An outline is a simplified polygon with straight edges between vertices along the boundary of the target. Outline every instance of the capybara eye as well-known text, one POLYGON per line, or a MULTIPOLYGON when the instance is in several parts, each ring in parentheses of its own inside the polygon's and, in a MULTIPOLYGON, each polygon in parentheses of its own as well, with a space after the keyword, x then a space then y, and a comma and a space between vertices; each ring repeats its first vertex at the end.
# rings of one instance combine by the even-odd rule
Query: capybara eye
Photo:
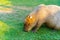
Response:
POLYGON ((32 16, 29 17, 32 18, 32 16))
POLYGON ((32 16, 27 16, 30 18, 32 18, 32 16))

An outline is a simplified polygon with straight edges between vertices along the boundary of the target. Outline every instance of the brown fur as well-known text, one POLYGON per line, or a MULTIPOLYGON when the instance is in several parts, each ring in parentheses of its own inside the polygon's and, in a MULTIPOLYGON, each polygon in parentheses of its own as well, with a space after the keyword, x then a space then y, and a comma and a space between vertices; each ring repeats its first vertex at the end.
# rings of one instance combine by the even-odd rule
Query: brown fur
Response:
MULTIPOLYGON (((54 23, 54 20, 56 22, 54 18, 55 17, 55 14, 58 15, 59 13, 57 14, 58 11, 59 11, 59 7, 56 6, 55 5, 54 6, 53 5, 51 6, 51 5, 46 6, 46 5, 40 5, 34 11, 32 11, 33 12, 28 15, 28 17, 26 17, 26 19, 25 19, 25 23, 24 23, 25 25, 24 26, 25 31, 30 31, 31 29, 34 28, 33 31, 35 32, 35 31, 37 31, 41 26, 43 23, 46 23, 48 25, 48 27, 55 28, 55 29, 58 29, 58 27, 55 25, 56 23, 54 23), (30 18, 30 17, 32 17, 30 18), (52 9, 52 10, 51 10, 52 9), (35 28, 34 27, 35 27, 35 28)), ((57 18, 57 16, 56 17, 57 18)))

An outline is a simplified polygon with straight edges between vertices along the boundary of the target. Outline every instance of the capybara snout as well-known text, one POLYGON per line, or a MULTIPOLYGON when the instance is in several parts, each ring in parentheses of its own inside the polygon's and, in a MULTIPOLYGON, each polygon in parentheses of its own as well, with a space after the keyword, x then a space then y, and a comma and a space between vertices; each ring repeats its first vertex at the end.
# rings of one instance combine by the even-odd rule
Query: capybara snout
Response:
POLYGON ((29 31, 34 27, 36 22, 36 18, 35 14, 31 15, 28 15, 25 20, 24 25, 24 27, 25 31, 29 31))

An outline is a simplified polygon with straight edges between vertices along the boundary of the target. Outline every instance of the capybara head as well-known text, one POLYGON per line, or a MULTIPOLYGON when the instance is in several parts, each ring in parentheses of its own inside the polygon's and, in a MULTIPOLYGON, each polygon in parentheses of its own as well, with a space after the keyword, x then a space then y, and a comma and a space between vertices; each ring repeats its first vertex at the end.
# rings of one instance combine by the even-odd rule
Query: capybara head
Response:
POLYGON ((26 17, 24 25, 24 29, 25 31, 29 31, 35 26, 36 16, 34 15, 30 15, 26 17))

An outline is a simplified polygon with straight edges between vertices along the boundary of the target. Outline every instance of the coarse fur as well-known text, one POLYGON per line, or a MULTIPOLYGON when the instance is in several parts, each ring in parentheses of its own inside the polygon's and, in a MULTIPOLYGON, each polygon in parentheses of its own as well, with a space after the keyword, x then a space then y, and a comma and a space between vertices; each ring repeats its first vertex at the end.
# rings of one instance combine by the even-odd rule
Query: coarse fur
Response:
POLYGON ((29 31, 32 30, 32 28, 35 33, 39 28, 40 28, 43 23, 45 23, 49 26, 48 27, 56 29, 60 29, 60 7, 56 5, 51 5, 39 4, 41 5, 37 5, 39 6, 33 10, 26 18, 24 24, 24 29, 25 31, 29 31), (35 29, 33 29, 33 28, 34 28, 35 29))

